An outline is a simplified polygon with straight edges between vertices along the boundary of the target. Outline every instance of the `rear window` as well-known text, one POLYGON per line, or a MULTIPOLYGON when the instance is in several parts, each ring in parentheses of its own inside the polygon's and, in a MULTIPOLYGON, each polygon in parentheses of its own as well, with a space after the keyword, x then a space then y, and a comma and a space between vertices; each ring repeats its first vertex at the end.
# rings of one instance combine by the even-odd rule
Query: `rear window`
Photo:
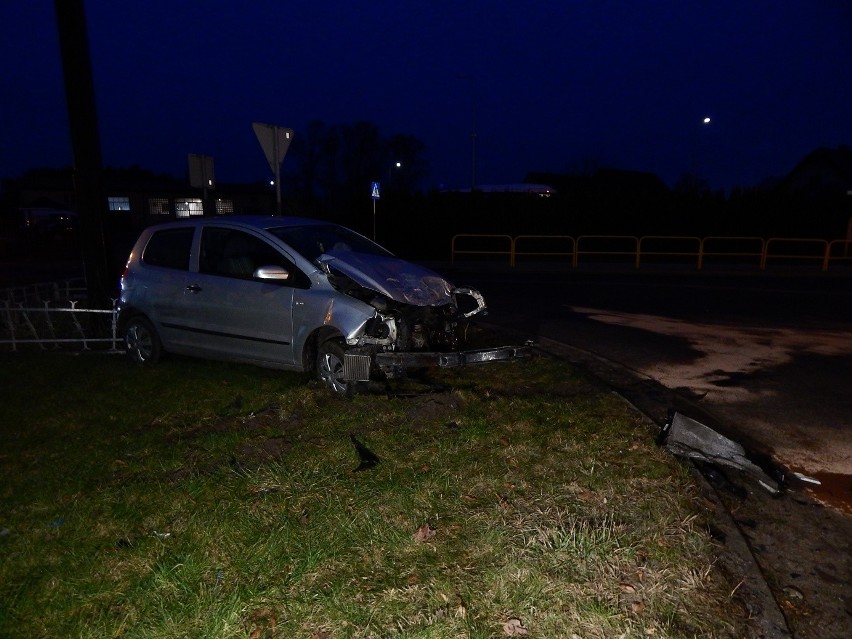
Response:
POLYGON ((183 228, 159 231, 155 232, 148 242, 143 253, 142 260, 147 265, 183 270, 189 270, 190 254, 194 232, 194 228, 183 228))

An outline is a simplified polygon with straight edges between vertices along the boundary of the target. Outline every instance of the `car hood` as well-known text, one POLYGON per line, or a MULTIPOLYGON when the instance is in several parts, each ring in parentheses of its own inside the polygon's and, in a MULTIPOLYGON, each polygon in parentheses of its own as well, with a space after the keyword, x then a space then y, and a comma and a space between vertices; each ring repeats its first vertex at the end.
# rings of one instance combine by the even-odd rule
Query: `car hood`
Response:
POLYGON ((318 262, 348 277, 360 285, 375 291, 398 302, 421 306, 431 306, 447 304, 452 301, 452 292, 454 288, 447 280, 431 270, 392 256, 380 256, 349 251, 333 251, 319 256, 318 262))

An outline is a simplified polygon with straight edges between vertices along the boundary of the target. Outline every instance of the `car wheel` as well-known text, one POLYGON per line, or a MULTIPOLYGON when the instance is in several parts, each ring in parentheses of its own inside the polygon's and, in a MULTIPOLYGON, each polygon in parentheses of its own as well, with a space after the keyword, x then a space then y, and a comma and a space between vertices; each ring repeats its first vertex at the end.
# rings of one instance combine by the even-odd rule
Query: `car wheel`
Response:
POLYGON ((345 395, 349 394, 351 384, 343 379, 343 370, 344 354, 343 349, 339 342, 334 340, 327 340, 319 345, 317 354, 316 369, 317 378, 330 389, 334 392, 341 395, 345 395))
POLYGON ((127 354, 133 362, 140 364, 150 365, 158 362, 162 353, 162 345, 154 327, 148 320, 142 317, 136 317, 129 320, 124 333, 124 338, 127 354))

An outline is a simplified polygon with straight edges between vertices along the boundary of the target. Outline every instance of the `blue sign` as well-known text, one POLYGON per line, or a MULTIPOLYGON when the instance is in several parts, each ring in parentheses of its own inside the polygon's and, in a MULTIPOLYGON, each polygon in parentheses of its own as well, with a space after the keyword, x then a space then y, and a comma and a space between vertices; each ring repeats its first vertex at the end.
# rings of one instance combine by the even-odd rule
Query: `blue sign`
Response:
POLYGON ((371 182, 371 197, 375 200, 380 199, 380 182, 371 182))

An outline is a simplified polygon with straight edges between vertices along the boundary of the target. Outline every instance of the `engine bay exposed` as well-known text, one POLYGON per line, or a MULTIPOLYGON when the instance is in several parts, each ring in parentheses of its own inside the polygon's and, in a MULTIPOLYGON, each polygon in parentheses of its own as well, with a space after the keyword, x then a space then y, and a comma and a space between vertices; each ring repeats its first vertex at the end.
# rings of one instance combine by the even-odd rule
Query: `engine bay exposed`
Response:
POLYGON ((330 264, 326 264, 328 280, 335 289, 368 304, 376 310, 376 316, 365 324, 364 333, 359 345, 382 346, 385 350, 412 351, 456 350, 463 341, 463 334, 469 318, 486 311, 484 299, 479 292, 469 288, 451 289, 450 294, 444 303, 424 306, 400 302, 360 284, 352 278, 336 269, 330 264))

